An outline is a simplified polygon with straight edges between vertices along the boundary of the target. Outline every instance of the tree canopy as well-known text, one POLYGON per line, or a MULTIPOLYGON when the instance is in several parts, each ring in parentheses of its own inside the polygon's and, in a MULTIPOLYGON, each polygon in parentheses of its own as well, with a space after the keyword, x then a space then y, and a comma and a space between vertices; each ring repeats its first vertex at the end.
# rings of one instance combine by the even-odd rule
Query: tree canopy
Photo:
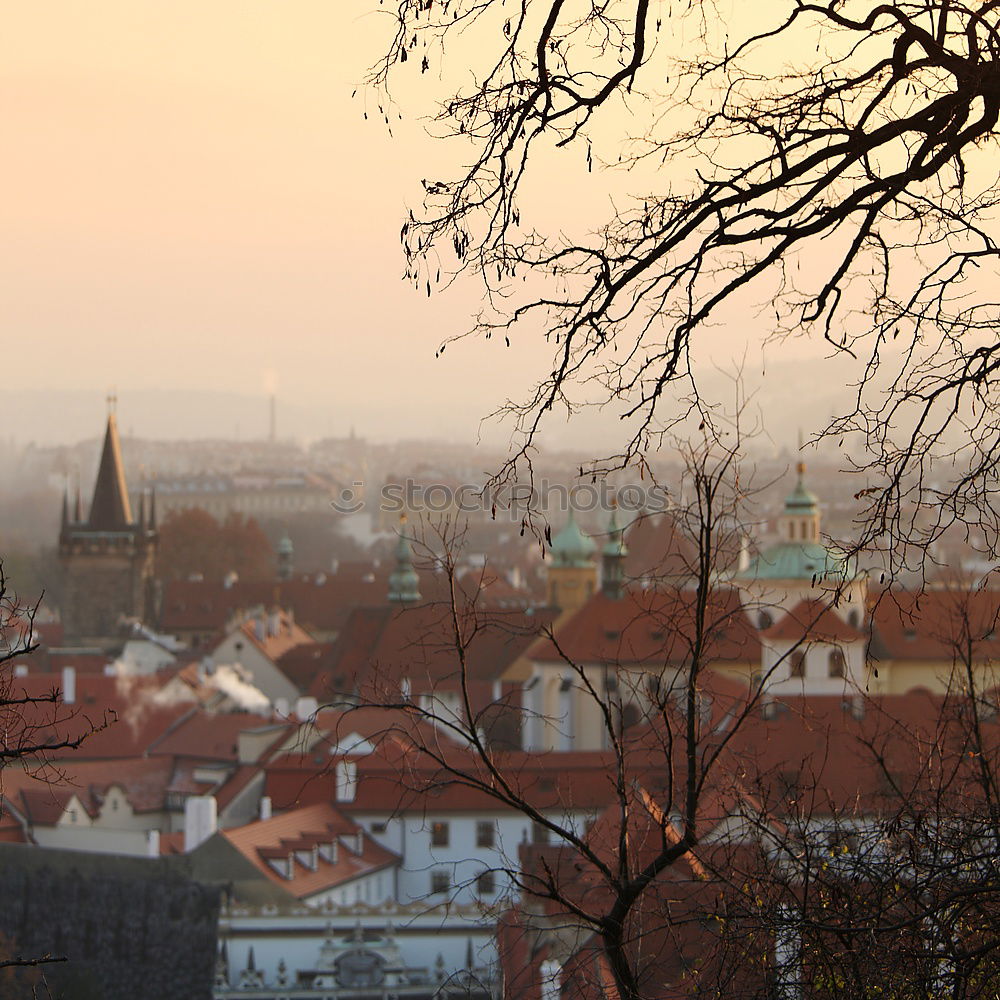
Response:
POLYGON ((266 536, 256 521, 238 514, 230 514, 222 524, 202 509, 194 508, 173 513, 164 520, 160 530, 160 546, 157 558, 157 571, 162 580, 184 579, 199 573, 207 579, 221 580, 228 573, 234 571, 243 579, 264 579, 274 576, 274 556, 266 536))

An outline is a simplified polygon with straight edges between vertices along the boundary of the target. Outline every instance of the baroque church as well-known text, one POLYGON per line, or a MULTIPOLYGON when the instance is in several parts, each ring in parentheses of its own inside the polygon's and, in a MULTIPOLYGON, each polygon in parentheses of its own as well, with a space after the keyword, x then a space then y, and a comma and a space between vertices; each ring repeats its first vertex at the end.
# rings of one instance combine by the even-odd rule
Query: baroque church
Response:
POLYGON ((154 494, 140 493, 137 517, 133 514, 126 483, 115 414, 112 409, 108 417, 100 461, 88 514, 84 518, 79 487, 71 515, 68 493, 64 494, 59 542, 59 555, 64 571, 64 594, 62 618, 66 640, 74 643, 100 645, 117 638, 125 621, 149 621, 155 617, 155 557, 158 538, 154 494))

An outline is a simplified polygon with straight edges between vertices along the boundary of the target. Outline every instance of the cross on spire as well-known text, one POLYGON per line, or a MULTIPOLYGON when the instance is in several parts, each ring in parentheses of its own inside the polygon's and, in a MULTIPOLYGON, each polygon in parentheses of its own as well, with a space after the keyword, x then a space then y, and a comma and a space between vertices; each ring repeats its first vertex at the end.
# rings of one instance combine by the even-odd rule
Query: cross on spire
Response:
POLYGON ((111 389, 106 398, 108 409, 108 415, 111 416, 115 415, 117 407, 117 395, 115 389, 111 389))

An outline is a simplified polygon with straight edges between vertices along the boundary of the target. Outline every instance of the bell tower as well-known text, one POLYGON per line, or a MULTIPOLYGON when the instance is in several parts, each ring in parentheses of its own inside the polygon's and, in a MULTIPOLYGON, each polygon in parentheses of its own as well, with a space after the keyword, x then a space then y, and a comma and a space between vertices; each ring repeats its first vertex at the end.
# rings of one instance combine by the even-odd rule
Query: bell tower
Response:
POLYGON ((548 570, 548 604, 565 612, 574 611, 583 606, 595 593, 597 586, 597 566, 594 558, 596 546, 592 539, 583 533, 576 521, 574 511, 571 505, 567 522, 551 543, 552 561, 548 570))
POLYGON ((121 619, 128 618, 149 622, 155 615, 154 563, 157 540, 155 498, 151 495, 147 506, 145 493, 141 494, 138 517, 134 518, 127 490, 115 413, 115 397, 111 395, 102 452, 88 516, 83 518, 79 494, 70 517, 68 496, 64 497, 59 549, 65 582, 62 618, 67 640, 99 643, 117 636, 121 619))

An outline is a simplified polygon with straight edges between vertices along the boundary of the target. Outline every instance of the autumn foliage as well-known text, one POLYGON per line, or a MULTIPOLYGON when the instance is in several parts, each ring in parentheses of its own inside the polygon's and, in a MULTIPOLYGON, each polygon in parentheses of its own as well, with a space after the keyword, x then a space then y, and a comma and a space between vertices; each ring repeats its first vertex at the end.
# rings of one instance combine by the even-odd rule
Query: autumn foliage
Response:
POLYGON ((160 528, 160 544, 157 558, 158 574, 162 580, 185 579, 199 573, 207 579, 221 579, 229 572, 236 572, 242 580, 270 578, 274 573, 274 557, 266 536, 256 521, 239 514, 230 514, 222 524, 203 509, 194 508, 169 514, 160 528))

